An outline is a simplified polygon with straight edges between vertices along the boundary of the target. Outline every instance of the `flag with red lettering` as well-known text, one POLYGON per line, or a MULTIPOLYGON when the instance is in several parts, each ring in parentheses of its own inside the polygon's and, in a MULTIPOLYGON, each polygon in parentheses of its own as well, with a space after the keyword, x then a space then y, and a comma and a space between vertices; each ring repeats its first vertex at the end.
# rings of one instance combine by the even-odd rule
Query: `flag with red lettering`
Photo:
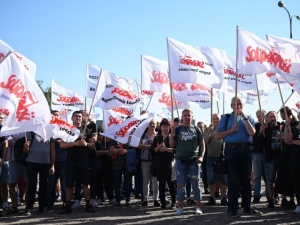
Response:
POLYGON ((49 123, 51 116, 49 106, 43 92, 33 78, 21 63, 19 59, 15 55, 11 53, 0 65, 0 108, 6 110, 7 116, 2 127, 1 132, 2 136, 29 131, 41 130, 49 123))
POLYGON ((170 91, 170 84, 168 66, 168 62, 166 61, 160 60, 150 56, 142 56, 142 78, 141 82, 142 86, 142 91, 147 91, 164 92, 169 93, 170 91))
POLYGON ((106 130, 105 129, 105 133, 101 133, 101 135, 105 136, 112 139, 124 144, 128 144, 133 147, 137 147, 139 144, 140 139, 148 125, 152 119, 154 114, 150 114, 146 113, 136 117, 132 117, 128 119, 124 120, 122 124, 114 125, 112 129, 106 130))
POLYGON ((111 73, 106 70, 102 69, 97 89, 94 98, 92 105, 96 107, 100 107, 103 109, 108 110, 116 107, 125 106, 135 106, 142 101, 138 92, 134 91, 132 85, 136 83, 135 79, 129 78, 120 77, 111 73))
POLYGON ((298 113, 300 110, 300 101, 299 94, 295 91, 294 91, 285 103, 285 106, 289 106, 295 113, 298 113))
POLYGON ((266 72, 276 73, 283 74, 295 74, 300 72, 295 71, 292 64, 290 63, 291 59, 287 56, 282 55, 282 53, 275 48, 271 46, 268 42, 263 40, 254 34, 241 28, 237 28, 238 36, 238 54, 237 58, 238 64, 238 72, 246 74, 258 74, 266 72))
POLYGON ((54 116, 52 116, 52 118, 50 122, 50 124, 54 126, 54 130, 53 131, 54 133, 53 138, 60 138, 66 142, 73 142, 78 138, 80 134, 80 130, 62 119, 54 116))
POLYGON ((277 90, 279 89, 278 84, 279 83, 281 91, 282 90, 291 90, 293 85, 293 84, 288 83, 285 79, 278 74, 272 73, 264 73, 260 74, 257 74, 256 76, 258 88, 258 90, 277 90))
POLYGON ((51 109, 53 110, 70 109, 74 111, 84 109, 84 100, 76 91, 68 89, 62 86, 57 83, 52 79, 51 88, 51 109))
POLYGON ((24 66, 31 76, 35 79, 36 73, 36 64, 32 61, 25 57, 21 54, 17 52, 10 46, 6 43, 0 39, 0 62, 9 52, 13 52, 15 55, 24 66))
POLYGON ((210 100, 211 98, 211 89, 204 86, 200 84, 182 83, 172 83, 172 88, 175 98, 180 98, 182 101, 187 102, 197 101, 206 100, 210 100))
POLYGON ((121 125, 127 118, 127 116, 123 116, 124 114, 123 115, 113 110, 104 110, 103 123, 104 132, 106 133, 110 133, 114 130, 116 126, 121 125))
POLYGON ((179 109, 190 108, 190 106, 188 102, 180 96, 177 95, 175 96, 171 99, 171 95, 167 93, 161 92, 154 92, 153 96, 152 97, 148 106, 147 111, 152 112, 156 114, 160 114, 172 112, 172 108, 174 110, 179 109))
POLYGON ((102 69, 97 66, 91 64, 87 64, 86 81, 86 97, 91 98, 93 98, 94 97, 96 88, 101 71, 101 70, 102 69))
POLYGON ((169 67, 170 79, 172 83, 194 83, 201 84, 209 88, 219 88, 223 80, 223 76, 219 73, 223 68, 222 64, 218 61, 214 61, 204 55, 201 51, 199 47, 194 47, 190 45, 185 44, 171 38, 167 38, 168 50, 169 67))

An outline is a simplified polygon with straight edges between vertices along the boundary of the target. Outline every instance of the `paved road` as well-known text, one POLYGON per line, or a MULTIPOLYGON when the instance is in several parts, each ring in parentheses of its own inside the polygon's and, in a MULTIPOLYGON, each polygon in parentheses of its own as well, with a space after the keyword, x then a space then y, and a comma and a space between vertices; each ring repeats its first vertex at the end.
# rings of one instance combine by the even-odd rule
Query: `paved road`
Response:
POLYGON ((240 212, 241 217, 236 219, 230 218, 226 213, 227 208, 223 206, 220 206, 220 199, 217 199, 217 206, 205 206, 205 203, 208 199, 208 195, 203 195, 203 202, 202 207, 203 215, 195 215, 194 210, 194 205, 190 205, 186 204, 184 207, 184 214, 180 216, 174 216, 175 209, 159 210, 161 209, 153 206, 152 205, 150 200, 148 207, 138 207, 140 201, 136 200, 133 200, 132 207, 129 208, 125 207, 125 201, 120 209, 109 206, 107 202, 102 206, 96 209, 96 213, 90 214, 84 212, 84 201, 82 201, 82 209, 73 210, 73 214, 63 215, 58 214, 62 203, 56 203, 53 214, 40 213, 30 216, 26 216, 24 213, 24 206, 19 208, 20 213, 13 215, 7 215, 4 217, 0 218, 0 224, 26 224, 30 225, 45 224, 61 225, 64 224, 93 224, 116 225, 120 224, 124 225, 131 224, 172 225, 183 224, 187 225, 191 224, 214 224, 218 225, 223 224, 294 224, 300 224, 300 215, 292 213, 292 210, 285 210, 278 205, 277 204, 275 209, 266 209, 266 198, 263 198, 261 203, 254 206, 264 214, 260 216, 248 215, 243 215, 242 211, 240 212))

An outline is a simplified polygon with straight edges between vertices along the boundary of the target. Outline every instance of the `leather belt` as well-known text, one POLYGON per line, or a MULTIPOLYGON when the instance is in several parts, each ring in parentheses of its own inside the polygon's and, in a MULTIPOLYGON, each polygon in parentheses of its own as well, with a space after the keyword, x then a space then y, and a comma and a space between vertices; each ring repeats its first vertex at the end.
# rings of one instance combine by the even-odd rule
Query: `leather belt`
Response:
POLYGON ((234 147, 247 147, 251 145, 250 143, 238 143, 226 142, 225 145, 225 147, 229 147, 227 148, 234 147))

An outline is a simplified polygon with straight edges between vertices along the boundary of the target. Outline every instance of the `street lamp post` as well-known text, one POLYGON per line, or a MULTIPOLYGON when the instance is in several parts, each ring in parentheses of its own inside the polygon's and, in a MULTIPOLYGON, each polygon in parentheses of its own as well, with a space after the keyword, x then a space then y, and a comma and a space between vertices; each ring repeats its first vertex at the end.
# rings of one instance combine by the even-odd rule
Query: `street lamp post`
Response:
POLYGON ((279 1, 278 4, 279 7, 283 7, 286 11, 288 13, 290 25, 290 37, 292 40, 292 18, 295 17, 298 19, 296 20, 300 20, 300 16, 291 16, 289 12, 286 7, 285 7, 283 2, 281 1, 279 1))

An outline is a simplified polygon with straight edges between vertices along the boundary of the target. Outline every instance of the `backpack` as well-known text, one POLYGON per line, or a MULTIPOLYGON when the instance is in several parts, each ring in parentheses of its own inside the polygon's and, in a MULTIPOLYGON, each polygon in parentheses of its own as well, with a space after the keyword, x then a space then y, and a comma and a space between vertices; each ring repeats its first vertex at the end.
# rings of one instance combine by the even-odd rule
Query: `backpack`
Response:
POLYGON ((136 153, 136 150, 134 148, 131 148, 127 149, 127 154, 125 155, 124 170, 124 174, 127 175, 133 175, 135 172, 137 168, 138 161, 136 153))
MULTIPOLYGON (((25 142, 25 137, 23 137, 16 140, 14 148, 14 157, 16 162, 21 165, 26 165, 26 161, 28 154, 29 153, 25 153, 23 150, 25 142)), ((30 147, 33 141, 34 136, 34 132, 31 132, 31 138, 30 147)))

